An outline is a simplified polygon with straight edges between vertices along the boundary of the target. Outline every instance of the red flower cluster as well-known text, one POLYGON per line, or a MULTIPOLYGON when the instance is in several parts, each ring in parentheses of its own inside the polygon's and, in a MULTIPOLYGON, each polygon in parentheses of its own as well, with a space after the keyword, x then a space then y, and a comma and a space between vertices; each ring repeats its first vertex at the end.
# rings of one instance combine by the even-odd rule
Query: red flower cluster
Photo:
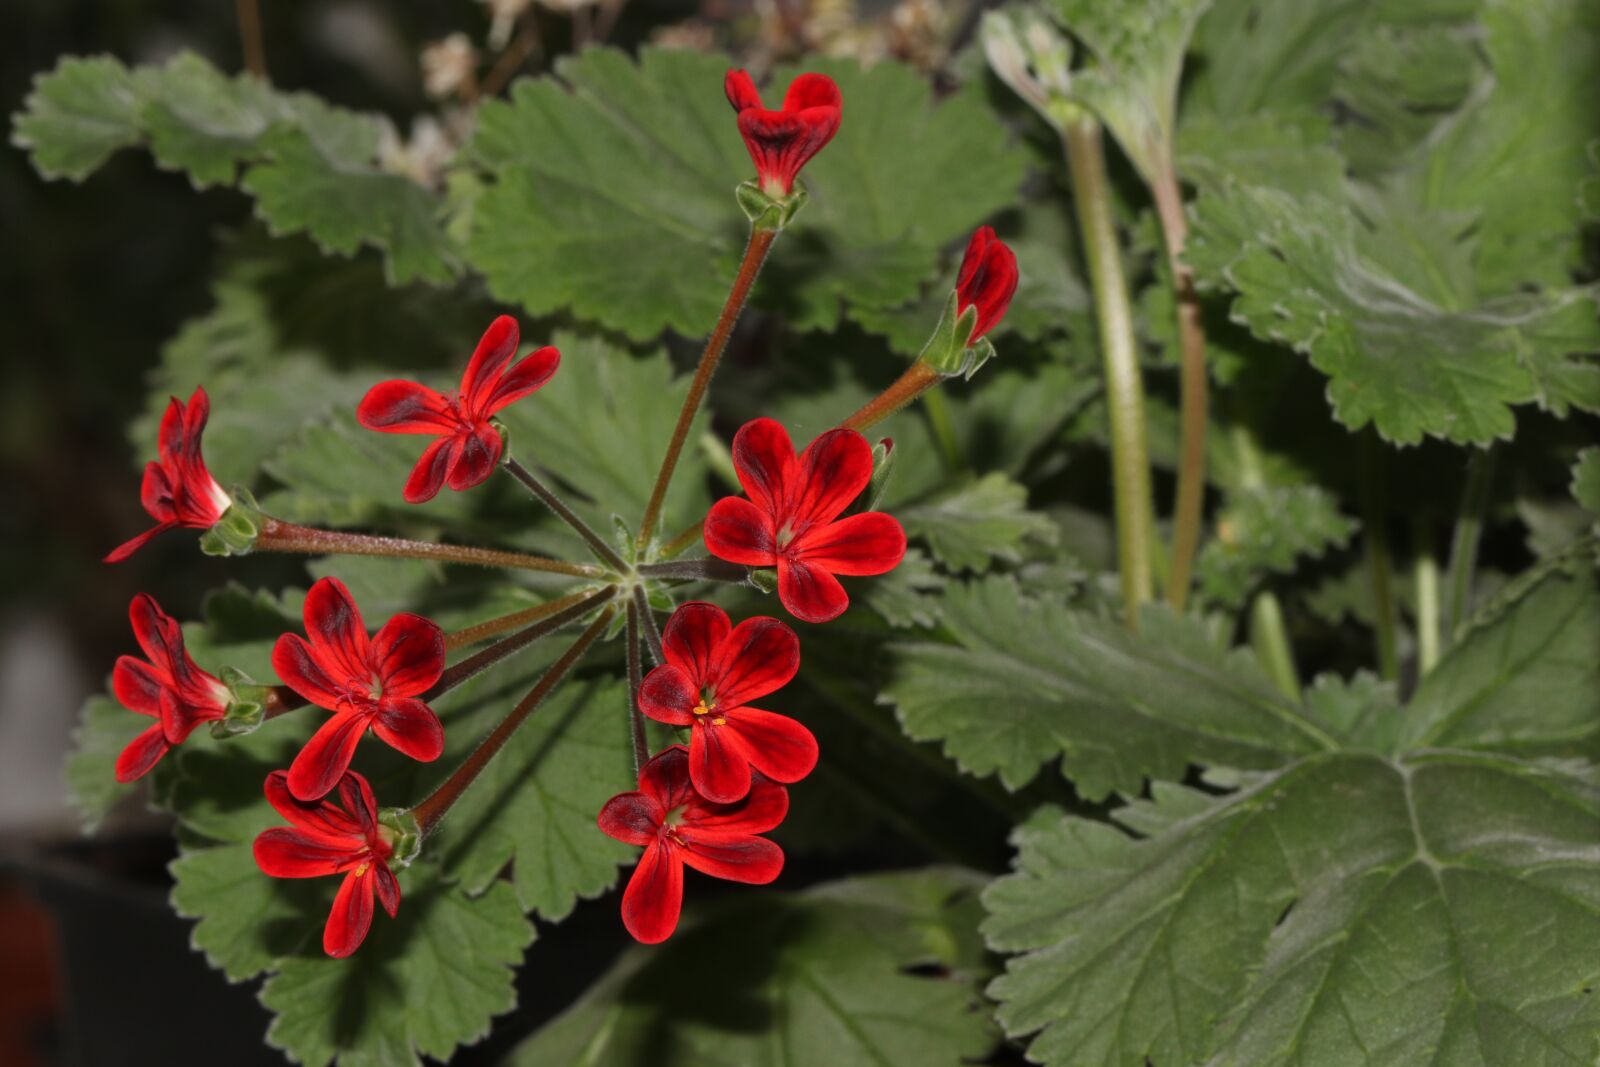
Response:
POLYGON ((354 772, 344 772, 328 796, 310 802, 295 798, 285 771, 275 771, 266 778, 264 792, 269 802, 293 827, 267 829, 256 837, 253 850, 258 867, 270 877, 306 878, 345 874, 324 929, 324 951, 337 959, 353 954, 368 933, 373 915, 375 897, 392 919, 397 913, 401 895, 397 880, 388 865, 393 846, 378 822, 377 806, 367 779, 354 772))
POLYGON ((969 348, 1000 322, 1007 310, 1019 282, 1019 275, 1015 255, 1009 247, 999 240, 991 226, 983 226, 976 231, 970 240, 959 269, 957 282, 958 314, 963 314, 970 306, 977 309, 976 323, 966 342, 969 348))
POLYGON ((762 191, 773 198, 788 196, 801 168, 833 138, 841 122, 842 96, 835 82, 825 75, 810 73, 800 75, 789 84, 781 110, 765 110, 750 75, 742 69, 729 71, 725 79, 725 94, 738 115, 738 127, 757 170, 762 191))
POLYGON ((358 406, 357 418, 362 426, 379 432, 432 435, 438 438, 424 450, 405 486, 402 496, 411 504, 431 500, 445 483, 459 492, 485 482, 501 459, 504 440, 489 420, 494 414, 542 387, 558 369, 560 354, 553 346, 541 347, 510 367, 519 344, 519 328, 511 316, 500 316, 487 328, 467 366, 458 391, 449 396, 405 379, 384 381, 371 388, 358 406))
POLYGON ((721 498, 711 509, 705 522, 704 541, 712 555, 741 565, 777 568, 779 598, 787 610, 803 621, 818 623, 834 620, 848 607, 849 599, 835 575, 858 576, 883 574, 897 566, 905 554, 906 536, 899 522, 885 513, 869 512, 838 518, 870 482, 873 470, 872 449, 863 435, 851 429, 833 429, 817 437, 797 459, 789 435, 777 421, 761 417, 744 425, 733 439, 732 454, 738 476, 748 498, 721 498))
POLYGON ((158 525, 115 548, 103 560, 109 563, 124 560, 156 535, 176 527, 208 529, 220 520, 233 501, 207 470, 201 451, 201 438, 210 413, 209 400, 203 388, 196 388, 187 405, 172 397, 161 421, 158 436, 158 461, 146 464, 141 489, 141 504, 158 525))
POLYGON ((129 710, 159 720, 140 734, 120 753, 115 766, 116 779, 127 784, 143 776, 175 745, 182 743, 199 724, 223 719, 230 697, 228 688, 217 678, 196 666, 186 650, 179 622, 163 612, 153 597, 141 592, 130 602, 129 615, 136 638, 148 660, 125 655, 116 660, 112 681, 114 695, 129 710))

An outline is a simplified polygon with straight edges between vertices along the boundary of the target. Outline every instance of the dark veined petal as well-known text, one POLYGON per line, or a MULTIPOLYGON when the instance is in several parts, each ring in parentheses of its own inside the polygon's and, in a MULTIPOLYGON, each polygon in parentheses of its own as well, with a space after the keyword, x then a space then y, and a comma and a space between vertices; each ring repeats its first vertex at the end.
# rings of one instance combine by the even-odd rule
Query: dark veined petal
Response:
POLYGON ((773 780, 784 783, 798 782, 815 768, 819 752, 814 735, 802 724, 790 717, 750 707, 740 707, 725 713, 726 725, 717 729, 738 734, 746 758, 751 766, 773 780))
POLYGON ((184 701, 174 690, 168 689, 161 692, 161 719, 163 731, 169 742, 174 745, 181 744, 198 725, 223 719, 224 709, 215 705, 198 705, 184 701))
POLYGON ((787 790, 759 773, 753 773, 748 794, 743 799, 732 804, 717 804, 692 795, 681 815, 681 825, 697 831, 722 833, 759 834, 776 828, 786 816, 790 804, 787 790))
POLYGON ((777 878, 783 867, 784 856, 780 847, 765 838, 741 834, 726 834, 683 829, 679 834, 684 843, 677 851, 682 863, 708 875, 726 880, 750 884, 766 884, 777 878))
POLYGON ((689 764, 693 789, 709 802, 716 803, 730 803, 738 801, 748 794, 751 782, 750 766, 743 742, 737 731, 702 720, 694 726, 690 741, 689 764))
POLYGON ((726 497, 716 502, 709 511, 703 529, 704 543, 711 554, 727 561, 748 566, 773 566, 777 559, 772 518, 748 500, 738 497, 726 497))
POLYGON ((364 853, 364 845, 353 847, 341 847, 321 838, 291 828, 277 827, 262 831, 255 839, 253 850, 258 867, 268 876, 283 878, 302 878, 321 877, 341 873, 359 865, 364 853))
POLYGON ((666 812, 685 804, 693 794, 689 771, 689 751, 684 745, 671 745, 652 757, 639 771, 639 790, 652 798, 666 812))
POLYGON ((112 678, 112 690, 118 701, 128 710, 148 716, 159 717, 161 693, 167 681, 163 674, 144 661, 131 656, 123 655, 115 663, 112 678))
POLYGON ((501 315, 492 322, 480 339, 463 375, 461 386, 463 402, 474 416, 484 417, 487 403, 500 379, 501 373, 516 353, 520 338, 518 323, 512 316, 501 315))
POLYGON ((645 678, 638 694, 640 711, 652 719, 676 726, 688 726, 694 719, 692 711, 700 699, 699 691, 687 673, 669 663, 654 668, 645 678))
POLYGON ((721 608, 705 602, 691 601, 681 605, 672 614, 662 632, 662 644, 666 662, 684 671, 693 686, 704 686, 711 680, 720 646, 732 629, 731 619, 721 608))
POLYGON ((736 111, 742 111, 751 108, 761 108, 762 104, 759 94, 750 75, 744 69, 735 69, 727 72, 725 79, 725 93, 729 102, 736 111))
POLYGON ((157 723, 137 735, 120 753, 115 764, 115 779, 124 784, 137 780, 149 771, 170 749, 161 724, 157 723))
POLYGON ((796 456, 789 434, 779 422, 769 418, 758 418, 745 423, 736 434, 731 445, 731 453, 739 480, 752 504, 775 518, 784 511, 789 484, 795 475, 796 456))
POLYGON ((891 570, 903 560, 906 548, 906 538, 903 527, 896 519, 882 512, 868 512, 850 516, 822 527, 814 527, 790 546, 792 554, 813 566, 822 568, 832 573, 850 576, 877 575, 891 570))
POLYGON ((387 865, 381 862, 375 862, 372 871, 374 878, 374 887, 377 899, 391 918, 396 917, 401 899, 401 894, 397 879, 387 865))
POLYGON ((435 497, 444 484, 447 473, 455 461, 459 448, 457 438, 452 436, 440 438, 427 446, 409 476, 403 490, 403 498, 407 503, 418 504, 427 502, 435 497))
MULTIPOLYGON (((365 777, 354 771, 347 771, 341 779, 336 790, 330 796, 337 796, 339 805, 354 821, 363 838, 369 840, 377 836, 378 830, 376 801, 369 783, 365 777)), ((325 805, 329 798, 324 798, 325 805)))
POLYGON ((380 681, 384 694, 395 696, 414 696, 427 690, 437 682, 445 667, 445 643, 443 633, 435 623, 421 616, 409 613, 400 613, 390 618, 372 638, 369 651, 370 664, 380 681))
POLYGON ((785 608, 797 618, 810 623, 824 623, 836 618, 848 608, 849 600, 841 584, 826 570, 802 560, 782 558, 778 564, 778 595, 785 608))
MULTIPOLYGON (((267 775, 263 789, 266 799, 277 812, 306 836, 318 839, 330 846, 346 849, 357 849, 365 846, 365 833, 362 825, 349 813, 333 804, 326 798, 314 801, 301 801, 295 798, 288 785, 288 771, 276 770, 267 775)), ((359 777, 352 773, 349 777, 359 777)))
POLYGON ((355 713, 339 713, 327 720, 313 735, 292 762, 288 772, 288 784, 291 792, 297 799, 309 801, 321 798, 333 789, 348 769, 355 750, 370 721, 367 715, 355 713))
POLYGON ((312 585, 306 596, 303 614, 304 622, 312 647, 312 653, 329 677, 346 684, 354 680, 366 684, 372 679, 368 658, 369 640, 360 612, 351 594, 338 578, 324 577, 312 585))
POLYGON ((469 433, 459 435, 455 438, 456 446, 455 454, 446 473, 446 482, 452 490, 464 491, 482 483, 491 475, 503 452, 503 439, 489 422, 481 422, 469 433))
POLYGON ((967 343, 973 344, 1000 322, 1008 308, 1019 282, 1019 274, 1015 255, 1010 248, 997 238, 991 226, 982 226, 971 238, 959 270, 957 286, 958 307, 963 313, 969 305, 977 308, 976 321, 967 343))
POLYGON ((771 693, 788 683, 798 671, 800 659, 799 639, 791 628, 775 618, 757 616, 743 621, 727 635, 721 644, 714 668, 708 680, 712 686, 719 711, 738 706, 771 693))
POLYGON ((170 684, 174 667, 184 656, 180 626, 162 610, 153 597, 146 593, 138 593, 131 600, 129 606, 129 618, 136 640, 148 661, 162 673, 170 684))
POLYGON ((406 380, 387 380, 374 385, 365 395, 357 407, 356 416, 360 425, 371 430, 390 433, 446 435, 455 433, 461 421, 445 396, 434 389, 406 380))
POLYGON ((374 894, 376 877, 372 866, 352 870, 346 875, 334 900, 324 932, 323 945, 326 953, 333 958, 344 958, 354 953, 369 931, 374 911, 374 894))
POLYGON ((855 430, 840 428, 821 433, 799 457, 797 477, 790 490, 788 518, 800 528, 832 522, 870 483, 873 467, 871 446, 863 435, 855 430))
POLYGON ((117 563, 129 557, 158 535, 176 527, 176 522, 162 522, 156 526, 134 537, 123 543, 103 557, 102 562, 107 563, 117 563))
POLYGON ((625 891, 621 907, 623 925, 635 939, 646 944, 655 944, 666 940, 676 928, 681 909, 682 895, 682 867, 676 847, 660 840, 648 846, 642 855, 625 891))
POLYGON ((287 686, 312 703, 331 710, 337 708, 344 691, 344 680, 331 677, 316 657, 310 644, 298 635, 287 633, 280 636, 275 644, 271 658, 274 671, 287 686))
POLYGON ((607 801, 598 814, 597 823, 602 832, 615 839, 631 845, 645 846, 652 844, 667 813, 654 798, 642 792, 632 791, 620 794, 607 801))
POLYGON ((544 346, 530 353, 503 375, 487 398, 483 410, 474 413, 481 418, 486 418, 539 389, 551 378, 559 367, 560 357, 559 350, 552 346, 544 346))
POLYGON ((430 762, 438 758, 444 748, 444 730, 435 713, 426 703, 414 698, 385 696, 379 700, 378 711, 371 724, 374 733, 387 744, 406 755, 421 762, 430 762))

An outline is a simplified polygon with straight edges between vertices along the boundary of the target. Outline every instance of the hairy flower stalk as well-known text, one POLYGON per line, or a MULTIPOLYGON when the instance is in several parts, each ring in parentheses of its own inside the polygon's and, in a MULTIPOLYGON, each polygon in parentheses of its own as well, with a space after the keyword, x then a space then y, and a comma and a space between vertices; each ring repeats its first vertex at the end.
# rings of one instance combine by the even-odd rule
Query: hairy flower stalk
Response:
POLYGON ((508 454, 503 461, 505 469, 540 500, 585 541, 598 558, 619 573, 628 571, 628 565, 618 553, 536 476, 508 454))
POLYGON ((433 832, 450 809, 533 711, 548 697, 593 644, 605 631, 618 609, 609 605, 547 671, 507 716, 463 762, 453 774, 430 795, 411 809, 420 836, 425 837, 433 832))
POLYGON ((425 694, 425 699, 433 699, 462 684, 529 645, 587 614, 591 610, 604 604, 616 596, 619 587, 612 585, 582 596, 577 601, 446 669, 432 689, 425 694))
POLYGON ((636 586, 633 591, 633 602, 637 609, 641 628, 645 639, 645 646, 649 652, 653 663, 658 664, 664 662, 663 644, 660 630, 657 625, 653 611, 642 588, 636 586))
POLYGON ((306 527, 264 515, 254 549, 290 553, 362 555, 426 560, 529 570, 587 578, 601 577, 606 572, 591 564, 573 563, 511 551, 435 543, 306 527))
POLYGON ((553 600, 478 623, 446 635, 446 651, 456 651, 492 637, 529 625, 563 612, 574 605, 584 601, 593 595, 593 591, 584 589, 553 600))
POLYGON ((740 584, 748 582, 748 568, 715 558, 700 559, 662 561, 637 565, 636 571, 639 576, 657 579, 704 580, 740 584))
POLYGON ((638 603, 631 598, 626 607, 626 664, 628 679, 630 731, 635 777, 650 757, 644 722, 644 717, 639 705, 639 693, 643 677, 642 667, 640 615, 638 603))

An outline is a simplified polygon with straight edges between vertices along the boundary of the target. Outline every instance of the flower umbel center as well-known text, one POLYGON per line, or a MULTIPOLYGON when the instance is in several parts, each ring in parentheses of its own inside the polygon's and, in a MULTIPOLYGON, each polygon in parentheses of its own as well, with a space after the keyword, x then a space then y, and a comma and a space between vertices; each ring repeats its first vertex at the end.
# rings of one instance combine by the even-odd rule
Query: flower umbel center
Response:
POLYGON ((708 721, 713 725, 721 726, 726 724, 726 719, 719 716, 707 720, 705 716, 710 715, 717 706, 714 698, 703 695, 700 700, 692 710, 696 722, 703 723, 708 721))

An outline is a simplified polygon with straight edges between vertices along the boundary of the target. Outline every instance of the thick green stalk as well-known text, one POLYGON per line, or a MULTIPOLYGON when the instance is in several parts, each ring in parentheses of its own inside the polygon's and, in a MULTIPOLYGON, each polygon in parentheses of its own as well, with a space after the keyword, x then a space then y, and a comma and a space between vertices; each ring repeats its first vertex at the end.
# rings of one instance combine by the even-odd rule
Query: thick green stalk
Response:
POLYGON ((1376 621, 1375 634, 1380 675, 1392 681, 1398 677, 1398 617, 1393 591, 1392 563, 1387 531, 1383 460, 1381 446, 1374 432, 1369 430, 1361 439, 1362 465, 1362 489, 1366 552, 1373 595, 1376 621))
POLYGON ((1469 463, 1459 511, 1453 534, 1446 586, 1448 598, 1441 619, 1442 630, 1453 640, 1459 637, 1471 612, 1473 579, 1477 563, 1477 557, 1492 487, 1495 455, 1492 449, 1473 453, 1469 463))
MULTIPOLYGON (((1277 687, 1291 698, 1298 699, 1300 695, 1300 682, 1279 599, 1271 589, 1263 588, 1254 595, 1250 609, 1250 636, 1252 645, 1277 687)), ((1251 433, 1243 424, 1235 423, 1229 434, 1236 458, 1241 484, 1246 489, 1264 488, 1265 478, 1259 453, 1251 433)))
POLYGON ((1075 204, 1092 286, 1106 380, 1119 563, 1126 622, 1137 629, 1139 606, 1152 597, 1150 562, 1152 552, 1151 485, 1146 443, 1144 400, 1132 314, 1113 218, 1109 180, 1106 168, 1100 123, 1082 114, 1064 123, 1063 133, 1075 204))
POLYGON ((1433 549, 1431 524, 1421 519, 1413 521, 1413 572, 1417 605, 1416 621, 1419 665, 1419 677, 1424 676, 1437 664, 1441 653, 1440 598, 1440 572, 1437 557, 1433 549))

